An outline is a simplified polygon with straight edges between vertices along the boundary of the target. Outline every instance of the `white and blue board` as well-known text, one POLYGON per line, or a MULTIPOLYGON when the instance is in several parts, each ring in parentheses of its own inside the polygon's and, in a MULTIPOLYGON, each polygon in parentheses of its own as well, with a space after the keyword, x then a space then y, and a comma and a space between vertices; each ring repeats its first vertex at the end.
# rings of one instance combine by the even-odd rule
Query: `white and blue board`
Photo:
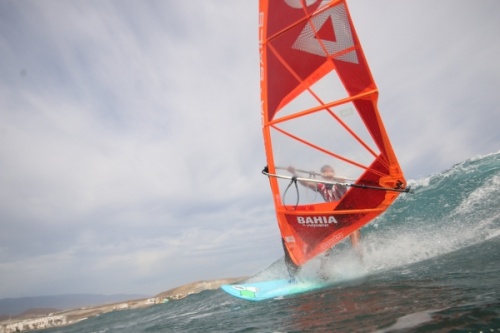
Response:
POLYGON ((283 297, 311 291, 322 288, 329 284, 325 281, 292 281, 284 279, 277 280, 272 280, 260 282, 252 282, 240 284, 222 285, 221 289, 232 296, 246 300, 255 301, 259 301, 283 297))

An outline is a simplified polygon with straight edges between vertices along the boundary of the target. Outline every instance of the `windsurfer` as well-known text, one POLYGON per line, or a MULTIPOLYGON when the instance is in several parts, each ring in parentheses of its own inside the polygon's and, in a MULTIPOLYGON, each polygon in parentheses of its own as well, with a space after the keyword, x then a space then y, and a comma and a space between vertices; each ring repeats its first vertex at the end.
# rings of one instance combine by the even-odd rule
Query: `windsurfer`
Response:
MULTIPOLYGON (((320 193, 324 200, 324 201, 329 202, 340 200, 347 190, 347 186, 340 184, 310 182, 303 180, 298 180, 300 184, 320 193)), ((322 178, 329 182, 341 182, 346 180, 343 178, 336 177, 334 169, 329 165, 325 165, 320 169, 322 178)), ((350 235, 350 239, 352 247, 360 257, 362 252, 359 244, 360 240, 360 233, 358 229, 350 235)), ((323 279, 328 279, 324 271, 324 267, 333 248, 331 248, 325 252, 321 259, 321 264, 319 274, 323 279)), ((296 177, 297 175, 295 168, 293 166, 289 166, 286 170, 296 177)), ((286 262, 288 265, 291 260, 286 262)), ((294 271, 299 270, 295 268, 294 271)))
MULTIPOLYGON (((347 186, 340 184, 322 183, 314 182, 310 182, 303 180, 299 180, 300 184, 320 193, 324 200, 327 202, 337 201, 340 200, 347 190, 347 186)), ((329 165, 325 165, 320 169, 322 178, 329 182, 340 182, 346 180, 342 178, 335 177, 335 172, 333 168, 329 165)), ((289 166, 287 169, 292 175, 297 176, 296 170, 293 166, 289 166)))

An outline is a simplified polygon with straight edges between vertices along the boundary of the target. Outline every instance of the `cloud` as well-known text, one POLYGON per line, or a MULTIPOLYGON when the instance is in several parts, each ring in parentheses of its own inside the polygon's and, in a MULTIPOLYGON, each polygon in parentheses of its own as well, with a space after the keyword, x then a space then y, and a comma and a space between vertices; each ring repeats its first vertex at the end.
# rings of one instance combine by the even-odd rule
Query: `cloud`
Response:
POLYGON ((228 212, 217 212, 199 215, 189 220, 177 219, 175 224, 164 226, 156 225, 154 230, 144 231, 126 224, 125 229, 135 229, 129 232, 116 225, 103 226, 76 232, 73 241, 61 248, 48 254, 32 255, 0 263, 2 273, 2 293, 6 293, 12 288, 19 288, 19 276, 24 276, 22 292, 26 296, 35 293, 59 293, 62 286, 70 284, 82 292, 105 291, 109 293, 129 292, 156 293, 165 289, 165 282, 176 285, 190 281, 214 278, 220 278, 220 268, 225 266, 226 275, 235 276, 253 273, 263 268, 263 260, 266 266, 281 255, 281 244, 273 241, 279 238, 277 227, 271 223, 273 213, 270 206, 265 209, 256 208, 245 216, 237 212, 232 212, 235 221, 228 221, 228 212), (168 228, 179 228, 176 232, 168 232, 168 228), (220 220, 225 220, 225 224, 220 226, 220 220), (143 282, 148 281, 147 287, 143 282))

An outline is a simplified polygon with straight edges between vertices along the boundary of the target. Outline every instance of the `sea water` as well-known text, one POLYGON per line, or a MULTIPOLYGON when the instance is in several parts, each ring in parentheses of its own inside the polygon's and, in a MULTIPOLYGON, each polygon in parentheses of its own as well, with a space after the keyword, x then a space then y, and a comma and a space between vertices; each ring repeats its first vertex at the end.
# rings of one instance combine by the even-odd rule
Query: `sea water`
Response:
MULTIPOLYGON (((410 182, 414 189, 414 194, 401 195, 387 212, 362 230, 364 251, 362 264, 352 259, 346 245, 341 244, 331 258, 328 272, 335 282, 328 288, 292 297, 258 302, 250 302, 234 298, 219 290, 202 292, 180 300, 140 309, 117 311, 91 318, 70 326, 47 330, 42 332, 71 332, 75 333, 106 332, 500 332, 500 153, 470 159, 443 172, 420 180, 410 182)), ((254 280, 283 274, 282 260, 255 276, 254 280)))

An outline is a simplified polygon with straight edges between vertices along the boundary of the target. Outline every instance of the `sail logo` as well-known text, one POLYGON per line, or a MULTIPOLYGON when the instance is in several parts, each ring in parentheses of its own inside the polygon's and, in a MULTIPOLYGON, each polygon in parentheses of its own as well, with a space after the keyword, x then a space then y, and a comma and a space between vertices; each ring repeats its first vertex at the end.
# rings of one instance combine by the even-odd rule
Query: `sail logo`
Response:
MULTIPOLYGON (((325 57, 333 56, 337 60, 359 64, 358 58, 354 46, 354 41, 353 34, 347 13, 346 8, 344 4, 340 4, 312 17, 301 32, 292 47, 298 50, 320 56, 325 57)), ((293 1, 289 0, 285 2, 291 7, 296 8, 293 1)))
POLYGON ((321 226, 323 227, 327 227, 332 224, 337 224, 338 222, 335 218, 335 217, 331 215, 329 216, 297 216, 297 222, 301 225, 315 227, 321 226))
MULTIPOLYGON (((264 23, 265 17, 264 12, 260 12, 259 15, 259 57, 260 73, 260 77, 261 85, 263 84, 265 75, 264 62, 263 58, 264 56, 264 23)), ((261 120, 263 124, 264 122, 264 112, 265 104, 264 100, 261 94, 261 120)))
POLYGON ((332 238, 323 244, 322 248, 324 249, 322 250, 326 250, 330 248, 336 244, 340 241, 345 237, 343 233, 341 232, 337 234, 332 238))
POLYGON ((315 206, 313 205, 301 205, 303 206, 299 206, 295 207, 295 211, 315 211, 315 206))

